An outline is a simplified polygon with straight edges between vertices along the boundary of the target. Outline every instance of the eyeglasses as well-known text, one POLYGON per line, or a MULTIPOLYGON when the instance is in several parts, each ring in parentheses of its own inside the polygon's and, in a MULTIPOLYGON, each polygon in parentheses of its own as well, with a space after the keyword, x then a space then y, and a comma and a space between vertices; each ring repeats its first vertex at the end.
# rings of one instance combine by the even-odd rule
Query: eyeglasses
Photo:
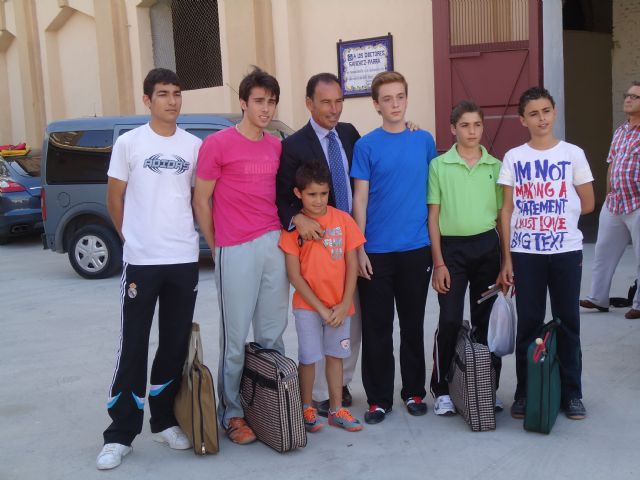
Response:
POLYGON ((639 100, 640 98, 640 96, 638 95, 633 94, 629 93, 624 93, 623 96, 624 99, 630 98, 632 100, 639 100))

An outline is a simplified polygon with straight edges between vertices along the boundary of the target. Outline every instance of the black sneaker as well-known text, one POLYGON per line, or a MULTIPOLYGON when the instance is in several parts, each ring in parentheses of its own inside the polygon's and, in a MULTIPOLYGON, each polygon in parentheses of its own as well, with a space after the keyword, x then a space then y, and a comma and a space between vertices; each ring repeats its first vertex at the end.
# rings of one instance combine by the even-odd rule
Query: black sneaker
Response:
POLYGON ((423 401, 421 397, 417 396, 412 396, 407 399, 406 402, 407 409, 409 414, 413 416, 421 416, 427 414, 427 405, 423 401))
POLYGON ((385 409, 375 404, 372 404, 367 412, 365 412, 364 419, 367 424, 376 424, 382 422, 385 418, 386 414, 390 412, 392 408, 385 409))
POLYGON ((349 390, 347 385, 344 385, 342 391, 342 406, 345 407, 351 407, 352 405, 352 396, 349 390))
POLYGON ((526 409, 526 397, 521 397, 515 399, 510 409, 510 413, 513 418, 518 419, 522 419, 525 417, 526 409))
POLYGON ((317 412, 318 415, 323 417, 328 418, 329 410, 330 407, 329 402, 330 404, 329 399, 326 400, 318 402, 314 400, 312 403, 314 408, 316 408, 317 412))
POLYGON ((569 419, 576 420, 583 420, 586 416, 586 410, 580 398, 574 398, 563 404, 562 408, 565 414, 569 419))

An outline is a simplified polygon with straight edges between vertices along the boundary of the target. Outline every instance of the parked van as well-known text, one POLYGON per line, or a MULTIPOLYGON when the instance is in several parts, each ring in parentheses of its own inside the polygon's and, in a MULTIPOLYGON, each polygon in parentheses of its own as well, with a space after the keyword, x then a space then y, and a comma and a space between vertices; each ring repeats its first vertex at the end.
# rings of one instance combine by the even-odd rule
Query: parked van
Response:
MULTIPOLYGON (((42 236, 43 247, 59 253, 67 253, 71 265, 78 274, 89 279, 105 278, 113 275, 120 270, 122 262, 122 244, 108 213, 106 203, 107 172, 113 145, 118 136, 149 121, 149 116, 122 116, 118 117, 94 117, 52 122, 47 126, 42 155, 42 214, 45 232, 42 236)), ((178 117, 178 126, 202 139, 215 132, 238 123, 242 118, 237 114, 185 114, 178 117)), ((282 140, 293 131, 280 121, 272 121, 267 130, 282 140)), ((202 236, 200 240, 201 252, 210 252, 202 236)))

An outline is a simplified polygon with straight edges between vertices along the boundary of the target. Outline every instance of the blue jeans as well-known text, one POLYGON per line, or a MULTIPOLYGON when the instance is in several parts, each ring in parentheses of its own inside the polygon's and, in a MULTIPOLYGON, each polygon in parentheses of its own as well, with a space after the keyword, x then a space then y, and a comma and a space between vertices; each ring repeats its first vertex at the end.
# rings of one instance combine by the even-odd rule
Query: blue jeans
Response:
POLYGON ((581 381, 582 364, 581 360, 579 299, 582 268, 582 250, 568 252, 555 254, 546 254, 512 253, 516 292, 516 308, 518 316, 518 323, 516 345, 516 365, 517 383, 515 398, 526 397, 527 379, 527 349, 531 342, 535 340, 545 320, 547 289, 550 296, 552 315, 560 319, 561 323, 557 336, 558 358, 560 362, 561 386, 562 402, 575 398, 582 398, 581 381))

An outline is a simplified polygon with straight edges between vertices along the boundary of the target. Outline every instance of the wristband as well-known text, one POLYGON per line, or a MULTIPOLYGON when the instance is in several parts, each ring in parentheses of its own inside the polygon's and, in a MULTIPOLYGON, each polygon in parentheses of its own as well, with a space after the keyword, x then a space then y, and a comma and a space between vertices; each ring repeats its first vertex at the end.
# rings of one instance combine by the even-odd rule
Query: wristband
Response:
POLYGON ((437 265, 433 267, 434 269, 435 270, 442 267, 446 267, 446 264, 442 263, 442 264, 437 265))

